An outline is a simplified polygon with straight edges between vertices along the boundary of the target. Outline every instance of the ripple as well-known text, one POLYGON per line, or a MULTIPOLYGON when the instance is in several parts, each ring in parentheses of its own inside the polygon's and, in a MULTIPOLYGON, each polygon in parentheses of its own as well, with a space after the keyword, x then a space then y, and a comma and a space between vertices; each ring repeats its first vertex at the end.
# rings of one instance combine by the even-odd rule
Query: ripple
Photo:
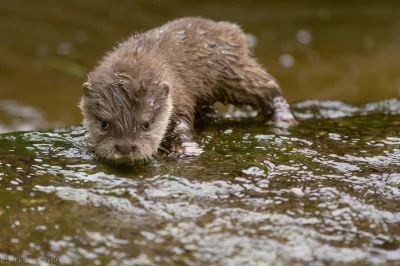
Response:
POLYGON ((396 99, 391 99, 374 103, 370 103, 363 105, 359 106, 347 104, 339 101, 327 101, 309 100, 297 103, 293 105, 295 109, 294 113, 296 117, 303 119, 318 118, 336 118, 347 117, 355 115, 366 115, 374 113, 381 113, 391 115, 400 115, 400 100, 396 99))

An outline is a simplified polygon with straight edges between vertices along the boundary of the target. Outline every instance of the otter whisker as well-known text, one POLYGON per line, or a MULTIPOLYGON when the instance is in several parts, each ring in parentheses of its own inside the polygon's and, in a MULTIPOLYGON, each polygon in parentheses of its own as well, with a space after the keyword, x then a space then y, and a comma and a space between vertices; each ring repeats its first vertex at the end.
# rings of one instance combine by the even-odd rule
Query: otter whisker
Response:
MULTIPOLYGON (((159 146, 158 149, 160 149, 166 152, 169 152, 169 150, 161 146, 159 146)), ((158 155, 158 150, 157 153, 158 155)))

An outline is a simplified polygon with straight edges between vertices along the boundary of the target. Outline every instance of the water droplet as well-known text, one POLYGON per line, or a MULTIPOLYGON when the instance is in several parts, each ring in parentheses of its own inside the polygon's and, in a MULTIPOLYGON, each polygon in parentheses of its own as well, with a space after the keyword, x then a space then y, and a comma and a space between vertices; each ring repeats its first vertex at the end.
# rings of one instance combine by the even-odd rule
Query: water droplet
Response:
POLYGON ((248 34, 245 34, 247 39, 249 42, 251 47, 253 48, 257 47, 258 44, 258 40, 256 36, 252 34, 246 33, 248 34))
POLYGON ((289 54, 284 54, 280 56, 279 61, 282 66, 286 68, 289 68, 294 66, 295 60, 293 56, 289 54))
POLYGON ((302 29, 298 31, 296 35, 297 37, 298 42, 304 44, 309 44, 311 42, 312 36, 309 31, 302 29))
POLYGON ((58 54, 63 55, 69 55, 72 49, 72 45, 71 44, 67 42, 62 42, 64 43, 60 43, 57 49, 58 54))

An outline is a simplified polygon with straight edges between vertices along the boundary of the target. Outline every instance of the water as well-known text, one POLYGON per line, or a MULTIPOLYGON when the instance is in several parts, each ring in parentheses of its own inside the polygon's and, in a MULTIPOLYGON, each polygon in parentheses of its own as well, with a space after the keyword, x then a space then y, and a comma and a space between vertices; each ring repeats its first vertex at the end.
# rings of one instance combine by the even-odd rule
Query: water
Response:
POLYGON ((303 101, 293 106, 296 116, 300 118, 300 126, 289 130, 275 129, 263 125, 260 117, 236 118, 252 113, 245 110, 239 115, 230 113, 210 119, 205 117, 197 122, 200 142, 205 151, 201 156, 179 158, 162 153, 151 163, 122 166, 104 165, 95 160, 87 145, 86 131, 79 126, 48 132, 25 132, 0 135, 0 231, 0 253, 1 257, 35 259, 54 258, 65 264, 84 265, 274 265, 398 265, 400 258, 400 102, 395 99, 358 106, 332 101, 303 101))

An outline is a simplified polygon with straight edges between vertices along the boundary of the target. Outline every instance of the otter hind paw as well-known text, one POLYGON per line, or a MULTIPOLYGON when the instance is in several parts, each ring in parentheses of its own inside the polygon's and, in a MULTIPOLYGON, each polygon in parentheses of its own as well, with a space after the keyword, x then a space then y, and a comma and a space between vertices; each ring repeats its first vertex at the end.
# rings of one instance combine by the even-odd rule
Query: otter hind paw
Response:
POLYGON ((265 124, 270 125, 283 128, 287 128, 293 126, 298 125, 298 123, 292 113, 290 109, 290 107, 286 100, 282 97, 275 97, 272 104, 274 112, 273 115, 272 119, 265 124))

